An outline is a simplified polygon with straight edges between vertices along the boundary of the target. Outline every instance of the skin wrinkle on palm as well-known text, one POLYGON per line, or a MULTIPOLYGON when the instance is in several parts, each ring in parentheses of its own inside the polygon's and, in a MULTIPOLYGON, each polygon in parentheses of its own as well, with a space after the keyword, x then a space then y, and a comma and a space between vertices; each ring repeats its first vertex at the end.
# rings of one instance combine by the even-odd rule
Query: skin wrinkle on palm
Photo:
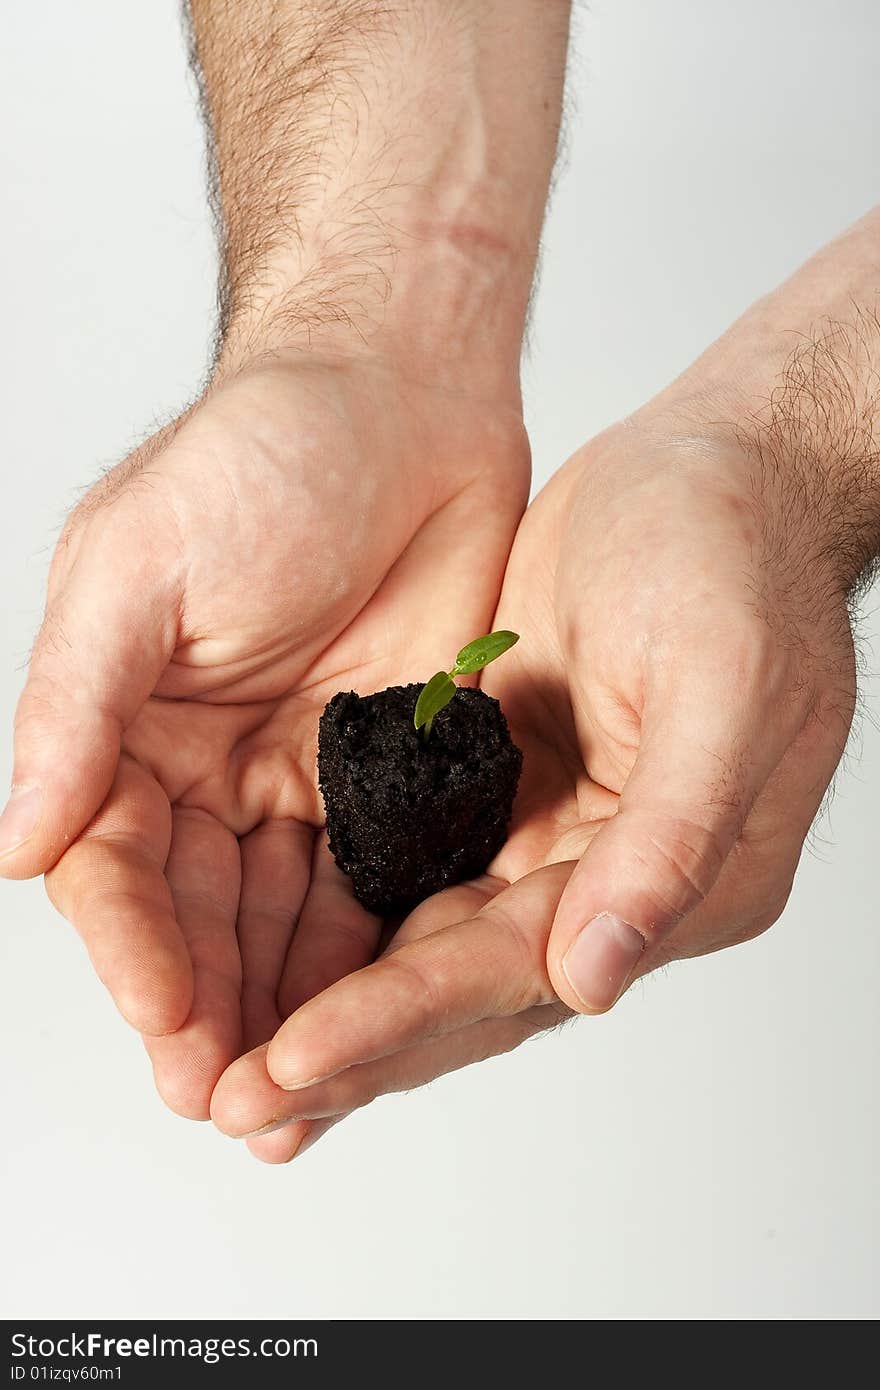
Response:
POLYGON ((46 873, 50 897, 74 923, 123 1013, 144 1032, 159 1090, 172 1108, 241 1136, 290 1118, 287 1128, 247 1140, 261 1160, 287 1162, 353 1107, 503 1051, 584 1007, 562 965, 579 929, 610 909, 645 938, 636 977, 667 961, 722 948, 767 928, 784 906, 802 845, 846 742, 856 690, 847 597, 878 554, 880 470, 875 426, 877 213, 871 214, 744 317, 656 400, 573 455, 525 513, 529 466, 516 367, 560 117, 568 5, 534 0, 461 0, 458 25, 429 24, 417 0, 310 4, 304 26, 299 0, 245 0, 234 8, 193 0, 193 38, 214 145, 224 257, 221 340, 211 382, 193 406, 93 489, 69 521, 52 566, 47 611, 17 719, 16 782, 44 784, 43 817, 26 843, 0 860, 9 877, 46 873), (315 730, 325 700, 362 673, 365 689, 411 680, 471 632, 508 625, 524 642, 479 683, 502 702, 526 762, 511 835, 487 878, 422 903, 386 945, 379 924, 354 902, 327 852, 314 776, 315 730), (248 575, 246 589, 217 587, 216 574, 248 575))

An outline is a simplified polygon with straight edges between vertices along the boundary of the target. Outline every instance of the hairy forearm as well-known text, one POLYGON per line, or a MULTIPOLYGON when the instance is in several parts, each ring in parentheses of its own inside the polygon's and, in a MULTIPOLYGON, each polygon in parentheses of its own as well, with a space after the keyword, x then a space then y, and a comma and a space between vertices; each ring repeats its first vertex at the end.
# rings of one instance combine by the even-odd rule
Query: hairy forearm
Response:
POLYGON ((811 258, 794 276, 755 304, 680 378, 655 400, 652 408, 697 420, 722 434, 733 430, 754 470, 755 489, 774 500, 777 526, 792 532, 785 537, 778 528, 771 543, 790 557, 796 534, 801 548, 800 563, 826 573, 831 584, 848 589, 858 584, 880 555, 880 207, 811 258))
POLYGON ((222 325, 229 353, 261 346, 321 344, 354 352, 364 343, 403 355, 409 363, 488 353, 516 362, 559 128, 569 6, 566 0, 235 0, 191 0, 194 45, 214 147, 224 266, 222 325))

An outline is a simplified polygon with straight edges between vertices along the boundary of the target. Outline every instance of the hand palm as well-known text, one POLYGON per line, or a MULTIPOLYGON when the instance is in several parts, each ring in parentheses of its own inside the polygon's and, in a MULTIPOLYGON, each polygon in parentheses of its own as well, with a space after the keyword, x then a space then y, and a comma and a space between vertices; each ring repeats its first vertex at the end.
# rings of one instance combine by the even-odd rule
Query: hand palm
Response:
POLYGON ((326 701, 341 687, 366 691, 430 674, 457 646, 488 627, 526 487, 527 453, 517 412, 412 382, 390 386, 381 368, 289 365, 275 361, 235 378, 209 396, 174 433, 111 478, 72 531, 52 578, 60 593, 96 533, 103 565, 115 546, 113 572, 125 571, 125 538, 146 536, 153 567, 181 578, 172 653, 164 666, 149 647, 167 628, 168 592, 157 590, 145 621, 144 665, 155 660, 159 679, 126 730, 112 791, 100 812, 47 878, 51 895, 81 929, 98 970, 128 1017, 145 1031, 162 1096, 182 1114, 205 1116, 214 1080, 237 1052, 267 1039, 287 1014, 319 988, 373 958, 380 924, 356 905, 317 833, 324 817, 315 782, 316 723, 326 701))
MULTIPOLYGON (((492 869, 511 883, 542 867, 580 860, 597 834, 619 812, 622 794, 656 721, 655 672, 665 664, 696 716, 687 731, 695 744, 715 733, 716 714, 700 680, 710 666, 757 723, 768 719, 767 698, 781 669, 795 707, 790 741, 753 802, 720 872, 669 942, 646 958, 639 975, 671 959, 712 951, 757 934, 775 921, 785 904, 803 843, 845 745, 854 699, 851 640, 845 622, 803 637, 798 667, 757 609, 747 565, 754 546, 748 525, 716 529, 698 477, 683 479, 682 500, 673 499, 665 459, 643 439, 628 447, 625 432, 615 431, 579 451, 536 499, 521 523, 496 617, 498 625, 521 624, 522 640, 502 665, 489 670, 483 687, 501 700, 524 751, 524 775, 509 839, 492 869), (742 661, 741 689, 730 683, 738 659, 742 661), (595 526, 591 551, 584 544, 591 518, 595 526)), ((719 757, 717 796, 736 796, 735 772, 719 757)), ((708 490, 725 492, 721 459, 708 490)), ((688 752, 668 729, 669 742, 683 758, 688 752)), ((552 909, 541 924, 545 940, 552 923, 552 909)))
POLYGON ((566 981, 549 945, 557 909, 575 866, 589 893, 591 875, 611 898, 642 878, 657 895, 648 910, 685 912, 682 924, 645 953, 636 977, 674 957, 700 954, 752 936, 775 920, 784 904, 806 833, 840 756, 851 711, 850 647, 846 626, 821 635, 817 627, 798 667, 756 610, 747 566, 754 549, 747 509, 730 509, 739 462, 658 458, 646 437, 629 446, 623 430, 581 451, 559 472, 523 518, 511 556, 495 624, 519 630, 522 641, 483 679, 483 688, 501 700, 525 760, 510 836, 485 881, 452 889, 419 907, 397 933, 383 960, 332 987, 289 1019, 268 1049, 260 1048, 231 1068, 216 1091, 212 1111, 223 1129, 239 1134, 288 1116, 301 1121, 283 1133, 250 1140, 257 1155, 275 1161, 289 1156, 330 1121, 385 1090, 410 1088, 449 1070, 504 1050, 568 1015, 566 981), (779 707, 784 713, 769 777, 753 800, 736 784, 738 737, 729 737, 731 721, 739 719, 758 763, 762 734, 779 707), (705 881, 699 815, 721 811, 735 798, 748 811, 715 881, 705 881), (694 750, 711 771, 693 806, 694 821, 671 818, 694 750), (651 797, 630 799, 638 763, 659 746, 665 762, 660 774, 651 766, 651 797), (632 836, 614 865, 590 852, 623 832, 632 836), (678 689, 657 699, 656 684, 666 671, 678 689), (668 471, 673 459, 682 474, 680 489, 668 471), (288 1093, 295 1080, 326 1078, 288 1093))

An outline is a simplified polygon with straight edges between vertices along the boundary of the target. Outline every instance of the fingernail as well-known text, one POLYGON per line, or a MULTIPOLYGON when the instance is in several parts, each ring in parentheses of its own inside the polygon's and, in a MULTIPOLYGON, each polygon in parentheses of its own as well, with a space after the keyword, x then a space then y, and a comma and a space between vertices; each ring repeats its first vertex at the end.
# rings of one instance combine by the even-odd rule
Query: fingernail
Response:
POLYGON ((583 928, 563 959, 562 966, 571 987, 588 1010, 600 1012, 609 1009, 622 993, 644 950, 646 940, 636 929, 612 913, 605 912, 596 916, 583 928))
POLYGON ((241 1136, 242 1139, 248 1139, 265 1136, 279 1131, 289 1126, 295 1122, 298 1117, 294 1116, 272 1121, 258 1128, 248 1132, 241 1136))
POLYGON ((42 789, 37 785, 14 787, 6 806, 0 818, 0 855, 11 852, 27 840, 36 828, 40 817, 42 801, 42 789))
POLYGON ((334 1071, 330 1073, 322 1073, 303 1080, 294 1079, 290 1079, 283 1082, 275 1082, 283 1091, 292 1092, 299 1091, 320 1083, 331 1079, 339 1073, 334 1071))
POLYGON ((297 1066, 295 1056, 292 1065, 289 1064, 276 1068, 270 1047, 267 1062, 270 1078, 279 1089, 289 1092, 300 1091, 331 1079, 346 1067, 336 1068, 328 1072, 321 1072, 308 1076, 302 1075, 305 1069, 297 1066))

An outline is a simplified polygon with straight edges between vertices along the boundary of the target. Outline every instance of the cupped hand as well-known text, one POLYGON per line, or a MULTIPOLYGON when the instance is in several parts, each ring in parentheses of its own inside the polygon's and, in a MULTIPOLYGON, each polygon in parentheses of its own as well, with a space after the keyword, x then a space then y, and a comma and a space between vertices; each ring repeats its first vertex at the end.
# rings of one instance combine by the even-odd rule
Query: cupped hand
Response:
POLYGON ((239 1135, 294 1118, 298 1123, 250 1143, 262 1158, 286 1158, 348 1111, 389 1090, 412 1088, 444 1072, 501 1051, 570 1014, 605 1012, 634 980, 672 960, 706 953, 751 938, 775 922, 787 900, 802 846, 843 751, 855 702, 853 648, 845 598, 805 488, 760 461, 736 433, 695 427, 661 404, 612 429, 574 456, 531 505, 519 529, 494 624, 521 632, 519 645, 485 675, 482 687, 501 700, 525 759, 510 838, 484 881, 448 890, 416 910, 378 961, 349 975, 297 1009, 267 1046, 238 1061, 221 1080, 211 1110, 222 1129, 239 1135))
POLYGON ((366 692, 429 674, 464 641, 488 628, 510 546, 527 495, 528 455, 515 386, 504 400, 479 390, 475 372, 460 387, 436 372, 430 381, 365 353, 348 359, 273 353, 220 377, 196 406, 113 471, 87 495, 66 526, 53 561, 45 616, 16 716, 14 794, 2 823, 0 872, 15 878, 46 872, 49 895, 82 935, 98 973, 126 1018, 145 1034, 159 1090, 178 1113, 205 1118, 214 1082, 233 1057, 268 1038, 304 999, 375 954, 380 924, 353 901, 319 834, 323 818, 315 771, 317 724, 324 702, 342 687, 366 692))

